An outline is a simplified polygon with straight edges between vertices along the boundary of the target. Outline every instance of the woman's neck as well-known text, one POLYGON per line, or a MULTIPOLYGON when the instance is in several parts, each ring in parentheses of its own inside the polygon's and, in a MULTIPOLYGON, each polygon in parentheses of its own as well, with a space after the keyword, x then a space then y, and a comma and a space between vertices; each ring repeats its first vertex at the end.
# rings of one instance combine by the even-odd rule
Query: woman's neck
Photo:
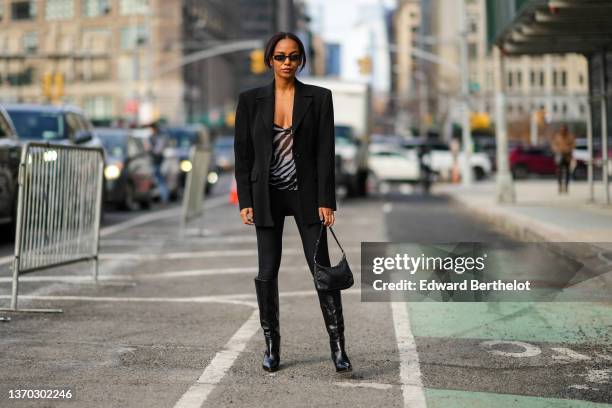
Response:
POLYGON ((295 85, 294 78, 287 79, 283 78, 276 77, 275 80, 275 91, 283 92, 291 91, 294 89, 295 85))

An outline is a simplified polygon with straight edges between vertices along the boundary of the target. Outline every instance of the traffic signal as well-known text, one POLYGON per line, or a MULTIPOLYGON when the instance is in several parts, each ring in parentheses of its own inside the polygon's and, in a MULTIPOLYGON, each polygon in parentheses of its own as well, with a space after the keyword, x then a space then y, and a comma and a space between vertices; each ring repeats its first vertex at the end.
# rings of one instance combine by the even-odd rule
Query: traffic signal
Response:
POLYGON ((55 87, 55 93, 54 98, 59 98, 63 96, 64 94, 64 77, 62 73, 57 72, 54 77, 55 87))
POLYGON ((252 73, 256 74, 260 74, 266 71, 266 66, 264 60, 264 51, 261 49, 254 49, 250 54, 250 58, 251 62, 250 67, 252 73))
POLYGON ((366 75, 371 73, 372 66, 371 59, 368 55, 364 57, 357 60, 360 68, 360 73, 366 75))
POLYGON ((53 95, 53 77, 51 73, 47 72, 46 71, 43 75, 42 80, 42 90, 43 94, 46 98, 51 99, 53 95))

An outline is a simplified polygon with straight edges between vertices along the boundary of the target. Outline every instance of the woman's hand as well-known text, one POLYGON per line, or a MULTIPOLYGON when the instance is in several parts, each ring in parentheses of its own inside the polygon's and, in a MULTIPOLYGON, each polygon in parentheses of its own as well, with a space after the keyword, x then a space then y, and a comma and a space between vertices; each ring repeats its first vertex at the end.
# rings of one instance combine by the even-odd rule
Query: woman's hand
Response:
POLYGON ((253 208, 251 207, 247 207, 249 208, 244 208, 240 211, 240 215, 244 224, 251 225, 253 225, 253 208))
POLYGON ((318 209, 319 213, 319 217, 321 221, 323 221, 325 226, 332 226, 334 223, 335 219, 334 210, 330 208, 323 207, 319 207, 318 209))

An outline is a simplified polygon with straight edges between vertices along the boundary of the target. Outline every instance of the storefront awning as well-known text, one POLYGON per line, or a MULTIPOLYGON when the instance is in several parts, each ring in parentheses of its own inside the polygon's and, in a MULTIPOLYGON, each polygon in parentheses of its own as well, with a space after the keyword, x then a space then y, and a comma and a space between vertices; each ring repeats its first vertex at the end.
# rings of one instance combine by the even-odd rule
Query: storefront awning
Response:
POLYGON ((612 47, 612 1, 608 0, 534 0, 524 2, 511 21, 504 25, 502 29, 495 37, 494 41, 507 55, 573 53, 588 54, 601 51, 607 47, 612 47))

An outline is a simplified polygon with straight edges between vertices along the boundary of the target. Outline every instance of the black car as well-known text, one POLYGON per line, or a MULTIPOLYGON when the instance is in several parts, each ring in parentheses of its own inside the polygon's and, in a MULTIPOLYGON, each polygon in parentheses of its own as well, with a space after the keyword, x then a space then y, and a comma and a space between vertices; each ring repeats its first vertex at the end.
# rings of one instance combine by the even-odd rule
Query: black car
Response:
POLYGON ((154 169, 151 157, 146 151, 141 138, 135 137, 129 129, 101 128, 95 128, 95 134, 100 140, 105 151, 106 160, 104 173, 105 185, 105 203, 112 204, 117 204, 128 210, 134 210, 140 207, 147 208, 151 206, 155 185, 154 169))
MULTIPOLYGON (((203 127, 198 125, 186 125, 172 126, 165 126, 162 131, 166 134, 170 140, 170 145, 174 151, 179 160, 181 173, 180 184, 182 188, 185 186, 186 178, 186 174, 191 170, 192 166, 189 156, 191 147, 196 145, 208 147, 211 147, 208 131, 203 127)), ((212 156, 209 165, 205 189, 208 194, 212 187, 218 180, 218 176, 214 151, 211 151, 212 156)))
POLYGON ((0 105, 0 225, 8 230, 7 234, 3 234, 3 236, 13 236, 15 231, 15 226, 17 203, 18 184, 17 180, 21 150, 21 145, 17 137, 15 129, 6 111, 0 105))
POLYGON ((26 141, 30 140, 43 142, 100 147, 100 141, 94 137, 92 124, 83 112, 78 108, 67 105, 60 106, 37 104, 8 104, 4 106, 13 123, 20 140, 26 141))

